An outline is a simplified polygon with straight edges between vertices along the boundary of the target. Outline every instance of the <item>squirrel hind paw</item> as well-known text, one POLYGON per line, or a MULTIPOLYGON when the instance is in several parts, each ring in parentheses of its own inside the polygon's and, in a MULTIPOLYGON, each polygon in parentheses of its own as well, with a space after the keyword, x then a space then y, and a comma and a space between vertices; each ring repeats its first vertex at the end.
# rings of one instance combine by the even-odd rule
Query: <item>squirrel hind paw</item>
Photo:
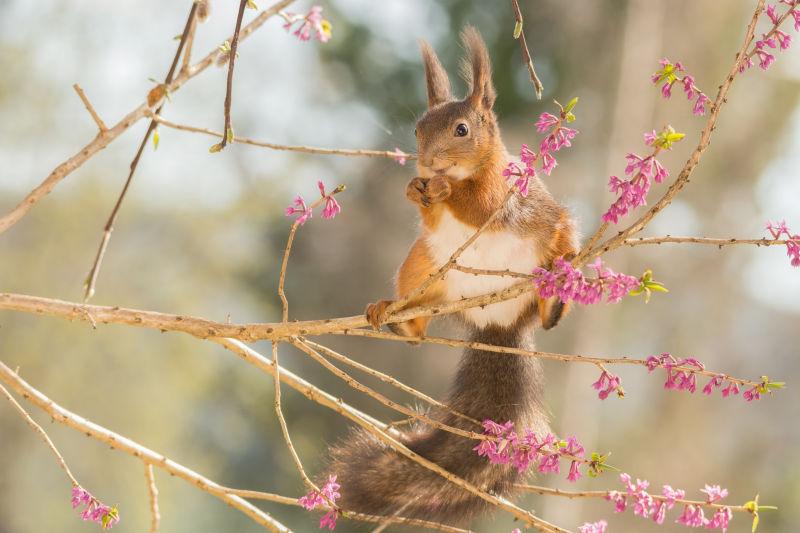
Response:
POLYGON ((365 317, 370 324, 375 330, 379 330, 382 324, 386 319, 387 315, 386 310, 393 302, 392 300, 381 300, 377 302, 368 304, 365 311, 365 317))

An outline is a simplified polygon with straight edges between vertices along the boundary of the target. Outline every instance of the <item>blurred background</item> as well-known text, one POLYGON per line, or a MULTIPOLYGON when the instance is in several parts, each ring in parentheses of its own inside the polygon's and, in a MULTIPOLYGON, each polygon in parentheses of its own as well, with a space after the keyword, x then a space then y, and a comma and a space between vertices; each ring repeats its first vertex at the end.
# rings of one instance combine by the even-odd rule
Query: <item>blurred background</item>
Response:
MULTIPOLYGON (((606 190, 607 176, 623 172, 625 152, 643 152, 642 132, 670 123, 688 137, 662 160, 676 174, 696 143, 705 119, 693 117, 680 89, 666 102, 648 80, 661 56, 682 61, 711 98, 732 62, 756 0, 603 1, 572 3, 524 0, 525 29, 546 94, 537 102, 512 34, 514 23, 510 3, 472 0, 321 0, 334 32, 330 43, 302 42, 284 31, 277 16, 241 45, 234 83, 233 122, 237 135, 292 144, 414 151, 413 124, 426 105, 417 39, 431 40, 460 92, 458 31, 468 22, 479 27, 493 57, 500 119, 510 152, 539 139, 532 126, 538 114, 577 95, 578 137, 546 184, 579 220, 583 235, 592 233, 613 197, 606 190)), ((793 532, 800 521, 800 397, 796 383, 800 370, 800 271, 791 267, 784 248, 663 246, 619 250, 605 257, 610 267, 637 275, 650 267, 671 293, 577 310, 555 330, 537 335, 538 348, 568 354, 645 356, 663 352, 698 357, 711 369, 757 380, 761 374, 789 382, 787 390, 758 402, 664 391, 662 374, 649 375, 638 367, 616 368, 629 395, 600 402, 590 385, 598 373, 593 366, 546 364, 547 396, 557 433, 577 436, 592 450, 613 452, 611 462, 658 490, 666 482, 698 498, 704 482, 727 486, 733 505, 759 496, 782 510, 762 515, 761 532, 793 532)), ((277 271, 290 224, 282 212, 297 192, 314 198, 317 180, 347 185, 341 214, 333 222, 315 219, 300 230, 291 259, 287 284, 293 320, 359 314, 367 302, 391 295, 391 279, 416 234, 417 211, 403 196, 414 169, 386 160, 293 154, 240 145, 209 155, 214 138, 161 128, 159 150, 147 148, 113 234, 93 302, 240 322, 280 320, 277 271)), ((0 311, 0 353, 3 361, 60 404, 225 484, 298 496, 304 491, 280 436, 272 405, 273 381, 220 347, 182 334, 85 323, 0 311)), ((79 82, 108 125, 137 106, 168 67, 191 2, 0 1, 0 213, 10 209, 57 165, 95 136, 96 127, 70 86, 79 82)), ((760 238, 766 219, 783 219, 800 232, 800 108, 800 53, 790 49, 766 73, 754 68, 735 82, 712 144, 688 187, 645 233, 760 238)), ((69 177, 0 239, 0 290, 78 301, 106 220, 147 124, 143 120, 69 177)), ((69 505, 69 484, 42 442, 7 405, 0 412, 0 533, 89 531, 69 505)), ((145 531, 151 520, 141 463, 49 420, 31 407, 87 490, 121 509, 120 532, 145 531)), ((457 349, 325 336, 317 339, 436 397, 444 395, 460 354, 457 349)), ((157 471, 163 531, 259 531, 259 526, 206 493, 157 471)), ((344 419, 284 387, 284 411, 298 451, 311 473, 322 467, 325 446, 348 430, 344 419)), ((167 119, 221 131, 226 69, 213 68, 188 83, 164 106, 167 119)), ((658 526, 629 514, 613 515, 610 503, 527 496, 521 505, 571 530, 584 521, 608 517, 612 531, 656 531, 658 526)), ((281 363, 323 388, 384 420, 401 418, 347 387, 299 352, 285 348, 281 363)), ((194 57, 200 58, 228 37, 234 25, 236 2, 215 0, 210 20, 198 28, 194 57)), ((267 502, 262 506, 295 531, 316 531, 317 515, 267 502)), ((506 513, 473 524, 476 531, 509 531, 515 526, 506 513)), ((619 488, 615 474, 579 481, 578 489, 619 488)), ((750 517, 736 515, 731 532, 750 531, 750 517)), ((459 327, 440 323, 433 331, 459 336, 459 327)), ((368 383, 401 401, 410 400, 365 378, 368 383)), ((548 476, 539 482, 567 487, 562 477, 548 476)), ((337 531, 361 530, 365 527, 341 521, 337 531)), ((291 9, 303 13, 312 5, 300 0, 291 9)), ((669 521, 659 531, 683 530, 669 521)))

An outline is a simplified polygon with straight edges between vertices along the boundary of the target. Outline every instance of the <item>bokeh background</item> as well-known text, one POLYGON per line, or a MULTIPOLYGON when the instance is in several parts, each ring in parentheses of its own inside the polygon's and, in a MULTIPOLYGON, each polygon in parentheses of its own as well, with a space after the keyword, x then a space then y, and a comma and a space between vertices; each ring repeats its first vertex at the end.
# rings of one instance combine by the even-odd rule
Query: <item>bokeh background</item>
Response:
MULTIPOLYGON (((335 36, 328 44, 298 42, 275 17, 240 47, 232 114, 237 134, 277 142, 414 151, 413 122, 424 110, 424 83, 416 40, 431 40, 451 74, 457 72, 459 30, 468 22, 482 30, 494 61, 500 119, 509 150, 536 139, 532 121, 552 103, 580 96, 576 126, 581 133, 547 184, 590 234, 613 197, 605 190, 608 174, 622 172, 625 152, 642 150, 642 132, 669 123, 688 137, 663 159, 675 173, 696 143, 704 119, 693 117, 681 91, 665 102, 648 79, 662 55, 683 61, 711 97, 734 57, 755 0, 591 1, 524 0, 525 28, 546 92, 537 102, 512 35, 511 3, 470 0, 323 0, 335 36)), ((635 368, 618 368, 629 397, 600 402, 590 386, 598 371, 590 366, 546 364, 547 396, 557 433, 578 435, 590 449, 613 452, 612 463, 658 488, 666 482, 696 496, 705 482, 727 486, 733 504, 756 496, 782 510, 763 514, 761 532, 794 532, 800 520, 800 395, 800 271, 791 267, 783 248, 662 246, 619 250, 606 258, 614 269, 638 274, 649 266, 672 291, 645 304, 641 299, 577 310, 555 330, 537 335, 540 349, 569 353, 645 356, 666 351, 703 360, 709 368, 744 377, 768 376, 790 382, 786 391, 756 403, 662 390, 663 377, 635 368)), ((346 184, 342 214, 331 222, 316 218, 298 234, 287 282, 292 318, 310 319, 358 314, 368 302, 390 294, 392 276, 416 233, 416 210, 402 194, 414 168, 382 160, 292 154, 239 145, 209 155, 213 138, 161 128, 159 150, 147 149, 113 235, 93 302, 238 321, 278 321, 277 273, 290 222, 281 213, 296 193, 315 196, 316 180, 346 184)), ((298 496, 303 490, 280 435, 272 407, 272 380, 216 345, 183 335, 117 326, 100 326, 0 311, 1 359, 59 403, 228 485, 298 496)), ((190 1, 0 1, 0 211, 5 212, 57 165, 95 135, 95 126, 70 87, 79 82, 108 124, 134 108, 168 68, 190 1)), ((790 49, 768 73, 754 68, 735 82, 712 144, 687 189, 648 227, 646 234, 761 237, 765 220, 785 218, 798 232, 800 187, 800 53, 790 49)), ((0 239, 0 290, 79 301, 103 226, 147 123, 142 121, 68 178, 0 239)), ((0 533, 89 531, 69 506, 69 483, 36 436, 8 406, 0 408, 0 533)), ((120 532, 146 531, 150 519, 142 466, 136 461, 31 411, 48 430, 81 482, 98 497, 121 508, 120 532)), ((457 349, 329 337, 322 341, 437 397, 444 394, 459 356, 457 349)), ((157 471, 164 531, 258 531, 258 526, 209 495, 157 471)), ((320 469, 326 444, 346 433, 345 420, 285 387, 284 409, 298 451, 311 472, 320 469)), ((188 83, 165 107, 165 118, 221 130, 225 70, 214 68, 188 83)), ((612 514, 609 503, 528 496, 522 505, 568 528, 612 514)), ((286 366, 358 407, 387 420, 400 418, 355 392, 299 353, 286 348, 281 359, 286 366)), ((210 20, 199 28, 194 57, 202 56, 228 37, 234 22, 236 2, 215 0, 210 20)), ((263 506, 296 531, 316 531, 316 516, 268 502, 263 506)), ((611 531, 656 531, 657 526, 629 514, 610 517, 611 531)), ((478 531, 510 531, 515 525, 500 513, 473 526, 478 531)), ((581 489, 617 488, 614 474, 576 484, 581 489)), ((749 519, 738 515, 730 531, 749 531, 749 519)), ((435 330, 458 336, 459 328, 442 323, 435 330)), ((565 481, 551 476, 541 482, 565 487, 565 481)), ((682 530, 669 522, 660 531, 682 530)), ((341 521, 341 532, 358 527, 341 521)))

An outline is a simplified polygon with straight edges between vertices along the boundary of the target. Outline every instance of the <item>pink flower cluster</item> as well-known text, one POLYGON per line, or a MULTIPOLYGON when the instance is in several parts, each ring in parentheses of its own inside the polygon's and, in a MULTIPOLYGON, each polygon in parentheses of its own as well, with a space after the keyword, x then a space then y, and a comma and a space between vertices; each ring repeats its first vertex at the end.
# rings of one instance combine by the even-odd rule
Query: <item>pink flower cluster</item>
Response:
POLYGON ((652 74, 651 79, 653 83, 657 85, 663 83, 661 90, 663 97, 667 99, 671 98, 671 91, 674 84, 678 82, 682 84, 685 93, 689 101, 696 100, 693 106, 693 114, 698 115, 704 115, 706 111, 706 105, 709 101, 709 97, 696 86, 694 77, 686 73, 685 69, 680 62, 672 63, 669 59, 665 58, 660 61, 661 69, 652 74), (678 73, 684 73, 682 77, 678 73))
POLYGON ((658 133, 654 131, 644 133, 645 144, 654 148, 653 153, 643 158, 631 152, 626 156, 627 164, 624 174, 631 179, 623 180, 616 176, 609 176, 609 191, 619 196, 602 217, 603 221, 617 223, 619 219, 633 209, 646 204, 646 199, 651 186, 651 180, 661 183, 669 174, 666 168, 657 161, 656 156, 662 149, 670 149, 673 143, 682 139, 684 135, 674 131, 670 126, 658 133))
POLYGON ((787 254, 791 259, 791 266, 800 267, 800 235, 791 233, 785 221, 777 222, 775 223, 768 221, 766 227, 766 228, 775 240, 785 237, 787 241, 786 246, 787 254))
MULTIPOLYGON (((770 20, 773 27, 768 33, 762 34, 761 38, 755 43, 753 51, 745 57, 744 61, 739 65, 739 71, 742 72, 752 67, 754 63, 752 59, 753 55, 757 56, 759 61, 759 67, 766 71, 775 62, 775 56, 767 50, 770 49, 774 50, 779 48, 782 51, 788 49, 792 42, 792 36, 778 29, 784 18, 776 13, 776 5, 768 4, 766 11, 766 15, 770 20)), ((794 19, 794 27, 796 31, 800 31, 800 10, 797 9, 799 3, 795 0, 780 0, 780 3, 790 6, 788 11, 785 17, 792 16, 794 19)))
MULTIPOLYGON (((662 497, 654 497, 646 490, 649 486, 649 481, 637 479, 634 484, 627 473, 622 473, 619 478, 626 488, 626 492, 614 491, 609 491, 606 497, 608 501, 614 502, 616 513, 624 512, 631 501, 635 515, 645 518, 650 518, 659 525, 663 524, 666 518, 666 512, 674 507, 679 500, 683 500, 685 496, 685 491, 666 485, 662 486, 662 497)), ((702 505, 684 503, 682 513, 674 522, 691 527, 704 527, 708 529, 720 529, 725 532, 733 515, 729 507, 718 507, 711 520, 705 517, 702 505)), ((712 486, 706 485, 702 491, 707 495, 706 503, 710 504, 715 503, 728 495, 728 491, 716 485, 712 486)))
MULTIPOLYGON (((324 200, 325 204, 322 214, 323 219, 331 219, 341 212, 341 207, 334 197, 335 194, 344 190, 344 186, 338 186, 334 191, 329 194, 326 193, 325 186, 321 180, 317 182, 321 197, 319 201, 324 200)), ((297 215, 296 222, 302 225, 313 216, 313 209, 319 202, 312 205, 308 206, 302 196, 298 195, 294 200, 293 204, 285 209, 285 216, 290 216, 297 215)))
POLYGON ((578 134, 577 130, 564 126, 564 122, 571 122, 575 120, 572 110, 579 99, 575 98, 565 106, 558 105, 560 109, 560 113, 558 117, 549 113, 542 113, 535 124, 537 132, 547 134, 540 143, 538 154, 530 149, 527 144, 522 144, 520 152, 520 159, 525 168, 511 161, 501 174, 510 182, 513 180, 513 184, 524 198, 528 195, 529 181, 537 176, 537 172, 540 171, 549 176, 557 165, 557 161, 553 154, 565 147, 571 147, 571 140, 578 134))
MULTIPOLYGON (((667 379, 664 385, 665 389, 684 391, 692 393, 696 392, 697 386, 697 376, 695 370, 704 370, 706 366, 695 358, 685 358, 678 360, 668 353, 663 353, 659 356, 649 356, 646 361, 648 371, 651 372, 660 367, 665 369, 667 373, 667 379), (688 368, 685 370, 679 369, 679 367, 688 368)), ((740 391, 740 385, 723 374, 717 374, 711 378, 702 390, 702 394, 711 395, 715 389, 720 388, 723 397, 738 395, 740 391), (727 380, 727 385, 723 386, 727 380)), ((743 393, 743 398, 748 402, 760 399, 762 394, 783 387, 783 383, 772 383, 766 376, 762 378, 762 383, 757 384, 743 393)))
POLYGON ((600 520, 600 521, 592 523, 585 523, 581 526, 578 529, 580 533, 606 533, 608 523, 604 520, 600 520))
POLYGON ((395 147, 395 150, 391 153, 393 158, 396 162, 402 166, 405 165, 409 156, 408 154, 402 151, 397 147, 395 147))
MULTIPOLYGON (((336 481, 337 476, 331 475, 319 491, 312 490, 304 496, 298 499, 298 503, 307 510, 312 510, 318 507, 331 507, 340 496, 339 490, 340 486, 336 481)), ((320 520, 319 528, 323 529, 327 527, 330 530, 335 529, 336 523, 338 516, 338 509, 332 507, 320 520)))
POLYGON ((612 392, 616 392, 617 396, 621 398, 624 397, 625 393, 621 385, 621 381, 620 377, 612 374, 603 369, 598 380, 592 384, 592 387, 598 391, 598 396, 601 400, 605 400, 612 392))
POLYGON ((75 485, 72 489, 71 501, 73 510, 83 505, 86 506, 81 513, 81 518, 85 521, 90 521, 99 524, 104 529, 110 529, 120 521, 119 513, 116 507, 110 507, 103 504, 82 487, 75 485))
POLYGON ((285 15, 286 23, 282 26, 289 32, 295 24, 300 21, 300 24, 294 32, 294 35, 302 41, 309 41, 312 36, 312 32, 319 41, 325 43, 332 37, 332 27, 329 21, 322 18, 323 7, 319 6, 312 6, 305 16, 287 12, 285 15))
POLYGON ((641 283, 639 279, 625 274, 615 272, 603 266, 602 260, 598 257, 594 263, 589 265, 597 274, 596 278, 588 279, 568 261, 558 257, 554 262, 553 268, 549 270, 539 267, 533 270, 534 277, 533 282, 542 298, 547 298, 556 295, 565 303, 572 301, 586 305, 590 305, 600 302, 605 294, 607 303, 617 303, 630 292, 640 287, 641 283))
POLYGON ((532 430, 525 430, 524 435, 520 437, 514 430, 514 423, 509 421, 504 424, 499 424, 491 420, 485 420, 483 424, 484 434, 492 436, 495 440, 483 440, 472 449, 480 456, 488 458, 491 464, 510 464, 517 468, 519 472, 524 472, 533 464, 538 464, 537 469, 540 473, 560 473, 560 459, 565 457, 572 460, 567 478, 571 482, 577 481, 582 475, 579 468, 584 461, 585 449, 574 436, 564 440, 560 440, 554 435, 549 433, 540 439, 532 430))

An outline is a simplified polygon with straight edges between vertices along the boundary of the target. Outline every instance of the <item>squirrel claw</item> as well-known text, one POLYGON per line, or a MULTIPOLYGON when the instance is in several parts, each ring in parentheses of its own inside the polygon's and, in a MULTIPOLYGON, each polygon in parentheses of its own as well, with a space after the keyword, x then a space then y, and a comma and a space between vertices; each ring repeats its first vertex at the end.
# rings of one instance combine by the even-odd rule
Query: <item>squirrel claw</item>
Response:
POLYGON ((385 320, 387 316, 386 309, 392 303, 392 300, 381 300, 377 302, 368 304, 365 311, 365 317, 372 327, 376 330, 380 330, 381 325, 385 320))

